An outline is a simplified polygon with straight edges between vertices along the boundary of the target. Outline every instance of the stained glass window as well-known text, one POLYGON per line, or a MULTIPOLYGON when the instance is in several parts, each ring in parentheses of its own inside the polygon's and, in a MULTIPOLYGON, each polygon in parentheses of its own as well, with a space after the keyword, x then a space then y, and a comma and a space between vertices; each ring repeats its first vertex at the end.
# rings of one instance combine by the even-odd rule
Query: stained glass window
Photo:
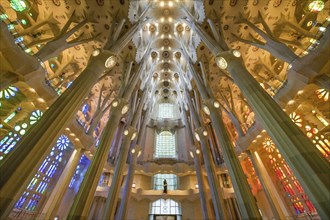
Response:
POLYGON ((37 111, 32 112, 30 118, 30 124, 32 125, 36 123, 41 117, 43 113, 39 110, 35 110, 37 111))
POLYGON ((164 199, 160 199, 152 203, 151 210, 151 214, 164 214, 175 215, 179 215, 181 214, 181 210, 180 205, 179 203, 173 200, 169 199, 165 200, 164 199))
POLYGON ((315 91, 316 94, 319 99, 323 99, 324 101, 328 101, 329 97, 329 91, 328 91, 325 89, 319 89, 315 91))
POLYGON ((173 118, 174 116, 174 111, 173 104, 169 103, 162 103, 160 104, 159 105, 158 117, 160 118, 173 118))
MULTIPOLYGON (((293 122, 299 126, 304 132, 308 138, 310 138, 313 143, 316 147, 322 154, 323 156, 329 160, 330 160, 330 143, 324 132, 319 132, 319 130, 314 126, 307 124, 305 120, 303 120, 300 115, 299 118, 296 113, 291 113, 290 116, 293 122)), ((319 119, 318 114, 314 111, 315 116, 319 119)))
POLYGON ((50 154, 46 158, 40 166, 37 172, 28 185, 25 191, 16 203, 15 208, 28 210, 29 211, 35 211, 38 205, 46 193, 49 189, 49 185, 57 179, 60 175, 55 175, 56 173, 60 173, 63 169, 72 151, 71 143, 65 135, 61 135, 58 139, 55 146, 51 150, 50 154))
POLYGON ((168 131, 162 131, 161 133, 157 134, 156 139, 156 144, 155 157, 160 158, 175 158, 177 157, 176 148, 176 140, 175 135, 168 131))
POLYGON ((19 89, 13 86, 9 86, 9 87, 1 91, 0 92, 0 98, 10 99, 8 98, 13 97, 14 97, 19 90, 17 90, 19 89))
POLYGON ((11 6, 15 11, 20 12, 21 12, 27 9, 27 6, 25 1, 23 0, 11 0, 10 3, 11 6))
MULTIPOLYGON (((276 176, 284 190, 287 197, 291 200, 292 207, 297 215, 307 212, 315 212, 315 208, 304 192, 302 187, 292 172, 288 165, 282 157, 274 144, 274 151, 268 151, 269 155, 269 160, 270 166, 273 170, 276 176)), ((269 137, 267 140, 271 140, 269 137)))
POLYGON ((13 130, 8 133, 4 138, 0 140, 0 160, 2 160, 16 145, 21 138, 21 137, 25 135, 26 131, 30 128, 30 125, 35 123, 40 117, 43 113, 39 110, 36 110, 31 113, 30 117, 15 125, 13 130))
POLYGON ((80 159, 79 163, 76 168, 74 176, 73 176, 69 185, 69 188, 73 189, 77 191, 78 190, 81 183, 87 170, 90 163, 89 159, 84 155, 80 158, 80 159))

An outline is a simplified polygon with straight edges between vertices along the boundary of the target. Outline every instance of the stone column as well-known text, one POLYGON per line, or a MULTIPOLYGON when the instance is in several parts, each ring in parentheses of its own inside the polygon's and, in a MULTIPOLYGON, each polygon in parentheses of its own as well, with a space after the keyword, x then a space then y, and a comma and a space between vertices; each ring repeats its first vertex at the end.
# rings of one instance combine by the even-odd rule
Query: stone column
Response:
POLYGON ((71 180, 75 173, 76 168, 83 154, 83 150, 81 148, 75 150, 70 159, 64 170, 62 175, 57 183, 57 184, 52 195, 47 203, 45 207, 47 212, 44 218, 47 219, 53 219, 56 215, 66 191, 67 191, 69 185, 71 180))
POLYGON ((133 183, 134 173, 135 171, 137 158, 139 153, 141 153, 141 145, 146 128, 150 111, 147 109, 145 113, 142 125, 140 127, 139 133, 137 139, 135 148, 133 148, 131 152, 132 154, 125 183, 123 192, 124 192, 120 202, 120 206, 118 212, 118 213, 115 217, 115 219, 119 220, 126 219, 128 203, 129 203, 129 199, 131 194, 131 188, 133 183))
POLYGON ((203 107, 203 111, 208 115, 210 115, 212 124, 217 137, 221 147, 224 160, 229 172, 229 174, 233 182, 233 186, 238 202, 241 212, 243 218, 250 219, 261 219, 260 213, 247 181, 239 160, 235 153, 233 144, 221 116, 220 104, 218 102, 208 98, 209 96, 213 98, 213 94, 208 94, 204 84, 199 80, 197 73, 193 67, 191 62, 188 62, 188 67, 193 76, 196 83, 199 91, 202 91, 201 94, 203 101, 204 99, 203 107))
MULTIPOLYGON (((1 175, 0 182, 0 210, 7 210, 0 213, 0 218, 6 218, 16 201, 23 191, 21 185, 26 185, 37 170, 39 165, 50 151, 52 146, 61 130, 68 124, 80 106, 82 101, 86 96, 106 68, 109 70, 116 64, 116 54, 107 50, 95 50, 92 55, 86 68, 72 84, 54 103, 44 114, 40 120, 32 127, 16 146, 0 163, 0 171, 1 175)), ((129 31, 129 36, 132 37, 136 31, 129 31)), ((125 42, 128 43, 127 39, 125 42)))
MULTIPOLYGON (((273 200, 269 192, 270 190, 271 189, 267 188, 262 175, 261 174, 259 167, 254 157, 253 152, 252 152, 249 150, 246 151, 246 152, 251 161, 255 171, 261 184, 267 199, 271 208, 273 215, 274 218, 277 219, 284 219, 285 217, 285 215, 281 212, 281 216, 280 214, 277 210, 273 200)), ((278 210, 280 211, 282 210, 278 210)))
POLYGON ((134 134, 136 135, 136 129, 130 126, 124 131, 124 133, 125 137, 123 142, 117 159, 115 164, 116 164, 115 168, 114 173, 106 202, 105 212, 104 212, 102 220, 103 219, 113 219, 121 187, 121 184, 123 176, 123 169, 126 163, 127 157, 132 139, 134 134))
MULTIPOLYGON (((192 131, 192 129, 189 122, 188 123, 188 118, 186 113, 185 111, 183 112, 184 116, 184 120, 185 122, 188 139, 188 144, 190 145, 191 151, 193 154, 194 163, 196 171, 196 175, 198 184, 199 194, 202 211, 203 219, 210 219, 208 207, 207 209, 207 202, 205 189, 205 185, 203 180, 203 176, 201 166, 200 154, 200 150, 196 147, 196 149, 193 149, 194 143, 194 139, 192 131)), ((184 109, 183 105, 181 105, 183 110, 184 109)))
POLYGON ((77 195, 72 206, 69 214, 68 219, 72 220, 77 219, 83 220, 87 219, 88 215, 96 188, 108 155, 109 150, 115 134, 119 122, 123 114, 125 114, 129 109, 128 104, 128 100, 122 97, 129 98, 134 90, 128 89, 126 87, 135 87, 139 77, 137 77, 141 75, 143 65, 141 63, 139 70, 135 74, 138 76, 134 78, 130 84, 126 86, 122 85, 120 89, 127 90, 123 95, 112 103, 112 107, 110 110, 110 115, 107 123, 103 131, 99 146, 98 147, 90 165, 87 171, 84 179, 81 185, 77 195))
POLYGON ((221 111, 214 106, 214 100, 209 99, 204 102, 204 110, 206 107, 209 109, 209 113, 213 126, 215 132, 221 147, 225 163, 228 169, 231 180, 232 180, 233 186, 241 213, 243 219, 261 219, 261 217, 254 197, 253 196, 245 175, 242 168, 239 160, 236 155, 232 141, 229 135, 221 116, 221 111))
POLYGON ((95 196, 94 199, 95 204, 96 202, 95 207, 93 211, 91 219, 94 220, 96 220, 101 219, 102 211, 102 203, 106 202, 105 201, 105 198, 101 196, 95 196))
POLYGON ((329 215, 328 208, 330 205, 330 177, 329 173, 330 165, 318 150, 298 127, 294 124, 290 118, 263 88, 259 84, 247 70, 243 65, 242 60, 238 57, 238 53, 234 51, 228 51, 218 54, 217 58, 219 66, 228 70, 234 80, 244 95, 263 126, 271 137, 281 154, 284 158, 303 187, 306 193, 312 202, 321 218, 325 218, 329 215))
POLYGON ((102 134, 99 145, 94 156, 93 157, 79 190, 76 196, 73 204, 71 208, 67 219, 73 220, 78 219, 82 220, 86 220, 91 206, 96 188, 104 166, 106 162, 110 146, 117 128, 117 126, 122 116, 123 111, 127 107, 128 103, 126 100, 121 99, 117 99, 112 103, 112 107, 110 111, 110 116, 102 134))
POLYGON ((130 147, 131 141, 135 139, 137 134, 136 127, 144 105, 146 97, 147 97, 147 93, 146 88, 140 100, 139 105, 136 111, 132 117, 133 117, 130 124, 124 132, 125 137, 120 149, 119 155, 115 163, 115 167, 114 174, 108 194, 104 215, 103 214, 103 219, 113 219, 116 206, 121 187, 122 177, 123 179, 123 169, 126 163, 128 154, 130 147))
MULTIPOLYGON (((200 201, 202 209, 203 220, 204 219, 210 219, 209 215, 209 211, 207 207, 206 193, 205 189, 205 185, 203 179, 203 175, 201 167, 200 152, 197 148, 196 150, 192 151, 194 157, 194 161, 198 186, 200 201)), ((220 194, 219 196, 221 196, 220 194)))
POLYGON ((196 139, 201 143, 201 148, 203 157, 208 180, 210 187, 211 195, 215 213, 217 219, 229 219, 226 212, 224 200, 221 192, 220 187, 219 181, 216 175, 215 167, 213 162, 210 148, 208 144, 208 140, 206 139, 207 133, 206 129, 201 126, 200 120, 194 108, 188 95, 187 96, 187 100, 192 118, 195 126, 196 127, 195 134, 196 139))
POLYGON ((220 68, 228 71, 248 102, 263 126, 271 137, 281 154, 289 165, 297 179, 298 179, 322 219, 327 219, 329 215, 328 208, 330 205, 330 176, 328 171, 330 166, 327 161, 318 150, 303 133, 292 121, 290 118, 273 99, 259 84, 247 70, 244 65, 240 55, 239 51, 235 50, 231 51, 223 51, 221 47, 200 28, 198 24, 192 25, 197 34, 204 40, 208 41, 207 46, 216 57, 216 63, 220 68))
POLYGON ((195 135, 197 140, 200 141, 202 154, 204 159, 204 163, 207 174, 208 181, 210 186, 211 195, 214 206, 216 217, 216 219, 230 219, 227 212, 226 211, 224 199, 221 190, 218 177, 217 178, 216 172, 211 153, 207 138, 206 138, 208 134, 205 128, 201 127, 199 127, 195 129, 195 135))
POLYGON ((141 147, 137 145, 131 151, 131 156, 127 175, 125 184, 123 188, 123 194, 121 199, 120 204, 118 211, 118 213, 115 217, 116 220, 119 220, 126 219, 126 212, 129 201, 129 198, 131 193, 135 169, 136 168, 137 156, 140 151, 141 151, 141 147))

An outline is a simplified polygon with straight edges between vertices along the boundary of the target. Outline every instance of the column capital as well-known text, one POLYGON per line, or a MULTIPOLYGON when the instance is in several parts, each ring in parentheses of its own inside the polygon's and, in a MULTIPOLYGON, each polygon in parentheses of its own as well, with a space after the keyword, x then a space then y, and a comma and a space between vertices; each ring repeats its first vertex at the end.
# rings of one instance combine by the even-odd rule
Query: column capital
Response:
POLYGON ((91 57, 90 58, 89 63, 94 67, 93 63, 97 63, 97 65, 100 65, 99 62, 104 62, 104 64, 103 64, 105 69, 110 69, 114 67, 118 60, 117 54, 109 50, 99 49, 95 49, 92 53, 91 57))
POLYGON ((203 112, 208 115, 210 115, 211 111, 212 108, 216 108, 216 109, 220 108, 220 104, 217 100, 213 98, 208 98, 210 99, 203 100, 202 107, 203 112))
POLYGON ((201 126, 195 129, 195 137, 199 142, 201 139, 201 137, 206 137, 208 134, 207 129, 205 127, 201 126))
POLYGON ((124 131, 124 135, 127 136, 125 137, 131 140, 134 140, 137 134, 137 132, 136 128, 131 126, 127 126, 124 131))
POLYGON ((141 151, 142 149, 143 148, 139 145, 134 145, 136 146, 132 148, 131 151, 132 155, 137 157, 141 151))
POLYGON ((228 68, 229 64, 233 61, 239 60, 243 59, 241 57, 241 53, 237 50, 226 50, 228 51, 224 51, 217 54, 215 58, 216 63, 219 68, 224 70, 228 68))
POLYGON ((117 98, 112 102, 111 106, 112 104, 112 109, 115 110, 120 110, 122 115, 126 114, 128 112, 129 108, 128 101, 125 99, 121 98, 117 98))

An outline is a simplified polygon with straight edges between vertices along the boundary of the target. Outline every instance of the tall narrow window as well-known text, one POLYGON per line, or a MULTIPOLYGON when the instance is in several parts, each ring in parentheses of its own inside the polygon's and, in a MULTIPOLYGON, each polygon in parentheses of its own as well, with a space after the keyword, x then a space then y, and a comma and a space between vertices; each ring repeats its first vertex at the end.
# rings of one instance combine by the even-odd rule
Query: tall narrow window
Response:
POLYGON ((72 144, 69 140, 67 136, 61 135, 58 139, 55 146, 52 149, 50 153, 43 162, 34 176, 28 185, 25 191, 22 195, 17 202, 15 206, 16 209, 26 210, 31 212, 36 211, 37 207, 40 207, 40 202, 45 195, 47 194, 51 187, 48 187, 52 184, 58 179, 59 175, 62 171, 69 157, 72 152, 72 144))
POLYGON ((156 138, 156 144, 155 157, 158 158, 175 158, 177 157, 176 148, 176 144, 175 135, 168 131, 164 131, 160 133, 159 133, 156 138))
POLYGON ((162 190, 163 188, 163 183, 164 179, 166 179, 167 185, 167 189, 170 190, 176 190, 177 188, 177 176, 174 174, 155 174, 153 180, 154 178, 154 185, 153 189, 158 190, 162 190))
POLYGON ((160 118, 172 118, 174 117, 174 113, 173 104, 169 103, 162 103, 160 104, 159 105, 158 117, 160 118))

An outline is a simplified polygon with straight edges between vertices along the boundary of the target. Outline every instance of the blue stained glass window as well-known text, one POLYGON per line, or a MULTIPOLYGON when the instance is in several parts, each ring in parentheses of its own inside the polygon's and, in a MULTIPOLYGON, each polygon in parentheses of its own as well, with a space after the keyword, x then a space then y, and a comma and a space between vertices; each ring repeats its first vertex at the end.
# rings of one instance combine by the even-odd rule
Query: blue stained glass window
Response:
POLYGON ((65 164, 72 149, 70 146, 70 142, 67 136, 61 135, 56 142, 56 146, 52 148, 50 153, 39 167, 38 171, 29 183, 27 188, 15 205, 16 208, 23 209, 30 211, 34 211, 45 193, 46 193, 50 183, 55 180, 55 176, 57 179, 60 175, 54 175, 61 170, 63 170, 65 164), (31 197, 27 197, 30 193, 31 197), (66 160, 63 159, 66 158, 66 160))
POLYGON ((1 98, 9 99, 10 97, 14 97, 19 90, 17 90, 19 89, 13 86, 9 86, 9 87, 1 91, 0 92, 0 98, 3 99, 1 98))
MULTIPOLYGON (((31 125, 37 122, 40 118, 42 114, 41 110, 37 110, 32 112, 29 118, 25 119, 30 121, 29 123, 27 122, 21 122, 15 125, 13 131, 9 132, 4 138, 0 140, 0 160, 1 160, 14 148, 21 138, 26 132, 30 127, 30 125, 31 125)), ((11 94, 14 94, 15 90, 17 93, 18 89, 14 86, 11 91, 12 92, 9 92, 1 91, 1 98, 11 94)), ((15 112, 11 114, 5 119, 8 123, 16 114, 16 110, 15 112)))
POLYGON ((87 170, 90 163, 89 159, 84 155, 80 158, 80 159, 79 163, 76 168, 74 176, 73 176, 69 185, 69 188, 73 189, 78 190, 85 174, 87 170))
POLYGON ((82 111, 85 115, 89 110, 89 106, 90 105, 87 104, 83 105, 82 110, 82 111))

